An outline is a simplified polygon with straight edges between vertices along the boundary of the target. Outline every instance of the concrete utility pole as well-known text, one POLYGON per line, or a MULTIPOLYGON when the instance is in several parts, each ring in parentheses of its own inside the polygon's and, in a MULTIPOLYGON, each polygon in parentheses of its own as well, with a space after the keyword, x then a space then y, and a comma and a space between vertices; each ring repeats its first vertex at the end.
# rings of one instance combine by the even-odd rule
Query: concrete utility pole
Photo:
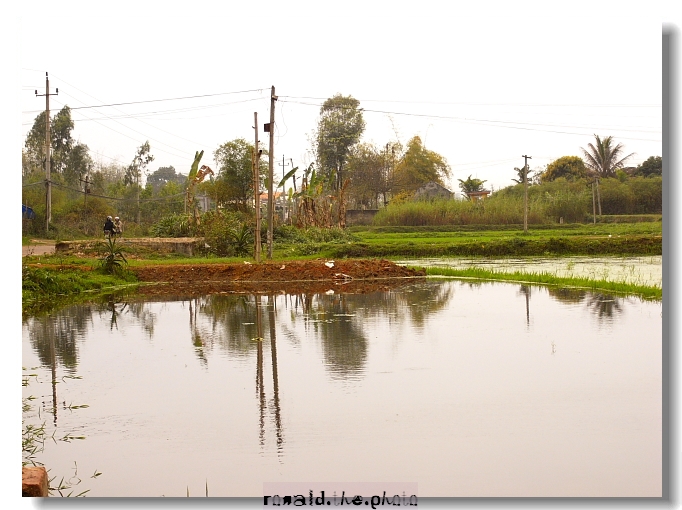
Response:
POLYGON ((521 156, 525 159, 524 168, 524 233, 528 232, 527 220, 528 212, 528 181, 527 177, 528 171, 528 167, 527 160, 533 158, 526 155, 521 156))
MULTIPOLYGON (((50 119, 49 96, 52 95, 58 95, 58 87, 54 94, 49 94, 49 81, 48 74, 46 71, 46 89, 45 87, 46 107, 45 113, 46 119, 46 146, 45 150, 46 192, 46 234, 49 230, 49 224, 51 220, 51 144, 50 123, 50 119)), ((38 94, 37 90, 35 90, 36 97, 40 97, 44 94, 38 94)))
POLYGON ((259 169, 260 153, 259 148, 257 112, 254 112, 254 122, 255 136, 254 153, 252 158, 253 164, 254 199, 256 224, 254 236, 255 237, 254 256, 257 263, 260 263, 261 251, 261 226, 260 203, 260 190, 259 169))
POLYGON ((268 249, 267 258, 272 259, 273 241, 273 226, 274 204, 273 188, 274 172, 274 128, 275 122, 274 118, 275 108, 275 102, 278 98, 275 94, 275 87, 272 85, 271 92, 270 119, 269 128, 269 163, 268 202, 267 206, 268 218, 267 243, 268 249))

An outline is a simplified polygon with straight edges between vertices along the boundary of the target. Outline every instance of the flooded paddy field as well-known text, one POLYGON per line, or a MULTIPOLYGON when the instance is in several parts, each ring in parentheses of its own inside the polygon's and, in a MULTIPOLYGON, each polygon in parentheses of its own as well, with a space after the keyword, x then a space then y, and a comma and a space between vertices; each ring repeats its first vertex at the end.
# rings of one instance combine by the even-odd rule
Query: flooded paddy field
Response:
POLYGON ((432 258, 396 260, 399 265, 426 267, 438 267, 459 269, 476 268, 502 272, 517 272, 548 273, 558 277, 575 277, 651 286, 661 286, 663 277, 662 264, 662 256, 618 257, 586 257, 574 256, 572 257, 562 257, 494 258, 432 258))
POLYGON ((263 496, 264 482, 417 482, 420 496, 660 496, 662 483, 662 303, 578 290, 494 282, 480 283, 430 279, 396 289, 362 294, 329 293, 216 294, 184 299, 159 296, 68 307, 49 316, 29 319, 23 323, 23 366, 36 375, 22 392, 37 397, 25 420, 44 423, 50 434, 86 438, 48 443, 38 458, 57 476, 82 478, 79 490, 89 489, 90 496, 204 496, 206 485, 210 496, 263 496))

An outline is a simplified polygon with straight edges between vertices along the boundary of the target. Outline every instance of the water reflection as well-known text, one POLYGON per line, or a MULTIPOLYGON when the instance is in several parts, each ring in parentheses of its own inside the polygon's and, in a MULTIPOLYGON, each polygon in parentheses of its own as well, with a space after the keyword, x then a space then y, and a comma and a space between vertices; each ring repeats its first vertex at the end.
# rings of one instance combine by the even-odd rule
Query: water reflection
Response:
MULTIPOLYGON (((24 327, 25 366, 44 365, 38 372, 46 390, 51 377, 55 424, 58 399, 85 401, 91 406, 86 413, 66 413, 60 408, 59 427, 84 430, 89 460, 108 475, 98 496, 169 494, 168 485, 206 483, 203 470, 227 474, 221 482, 208 481, 220 495, 251 495, 263 486, 247 485, 254 480, 319 476, 331 479, 378 474, 383 478, 417 476, 430 481, 433 494, 445 495, 454 482, 471 474, 484 496, 488 483, 497 483, 510 473, 521 473, 511 482, 533 488, 558 480, 557 494, 567 493, 562 484, 568 479, 593 480, 598 472, 620 479, 610 465, 634 466, 649 454, 643 473, 657 465, 660 396, 656 384, 661 362, 656 342, 644 341, 661 330, 658 305, 582 290, 504 283, 431 280, 400 289, 369 294, 209 295, 200 298, 118 302, 115 298, 96 305, 70 307, 45 318, 26 320, 24 327), (81 371, 84 384, 56 386, 68 365, 70 372, 81 371), (625 448, 642 429, 647 443, 637 449, 625 448), (168 474, 150 481, 144 474, 151 466, 168 474), (560 477, 537 480, 547 472, 562 472, 560 477), (319 463, 320 457, 338 459, 337 463, 319 463), (352 460, 343 453, 355 447, 352 460), (417 467, 400 471, 401 464, 417 467), (531 329, 530 300, 534 304, 531 329)), ((43 461, 52 466, 71 461, 72 450, 54 448, 43 461)))
POLYGON ((601 321, 607 323, 611 321, 623 313, 623 305, 624 298, 600 292, 589 292, 585 290, 577 289, 548 287, 548 294, 557 301, 567 304, 579 304, 584 302, 590 311, 601 321))

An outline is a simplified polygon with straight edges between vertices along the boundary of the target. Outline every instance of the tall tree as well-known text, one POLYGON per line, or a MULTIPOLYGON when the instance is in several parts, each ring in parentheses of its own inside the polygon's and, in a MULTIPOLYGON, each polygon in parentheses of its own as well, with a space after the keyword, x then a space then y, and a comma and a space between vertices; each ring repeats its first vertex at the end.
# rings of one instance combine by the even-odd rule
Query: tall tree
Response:
POLYGON ((168 183, 171 182, 175 183, 181 187, 185 186, 187 179, 187 175, 177 173, 175 168, 172 165, 167 167, 160 167, 155 171, 150 174, 147 178, 147 184, 151 184, 157 192, 168 183))
POLYGON ((458 179, 460 189, 463 193, 468 195, 469 193, 483 191, 483 184, 488 181, 474 178, 470 175, 466 180, 458 179))
POLYGON ((365 124, 362 111, 359 107, 359 101, 351 96, 345 96, 338 94, 324 102, 320 110, 320 117, 318 124, 316 140, 317 146, 318 167, 332 185, 333 189, 338 190, 344 184, 343 172, 351 147, 358 142, 365 128, 365 124))
POLYGON ((652 176, 658 176, 662 175, 662 156, 651 156, 645 161, 636 167, 635 175, 647 177, 652 176))
POLYGON ((544 182, 549 182, 561 177, 565 178, 567 180, 574 180, 587 177, 587 169, 583 160, 577 156, 563 156, 551 162, 541 176, 541 180, 544 182))
POLYGON ((432 181, 444 186, 444 179, 449 178, 451 174, 451 170, 445 158, 439 154, 425 148, 419 136, 415 136, 408 141, 405 152, 397 163, 394 172, 395 187, 397 191, 412 193, 425 184, 432 181))
POLYGON ((347 164, 347 173, 350 179, 350 184, 347 191, 349 201, 357 207, 376 207, 379 196, 386 192, 387 173, 389 169, 386 152, 379 149, 374 144, 360 143, 353 147, 350 152, 347 164))
POLYGON ((137 193, 136 192, 137 202, 137 223, 141 223, 140 200, 140 181, 142 173, 146 170, 148 164, 154 160, 154 156, 150 152, 150 146, 149 141, 147 141, 139 147, 134 158, 130 165, 126 168, 124 182, 126 186, 135 186, 137 193))
MULTIPOLYGON (((61 110, 54 115, 50 121, 51 151, 51 171, 69 184, 74 184, 92 169, 93 165, 87 145, 74 141, 72 134, 74 123, 71 117, 71 109, 65 105, 61 110)), ((36 118, 33 125, 26 138, 22 162, 24 176, 34 171, 43 171, 45 159, 45 131, 46 127, 45 112, 41 112, 36 118)))
POLYGON ((585 157, 585 165, 590 170, 598 177, 616 177, 616 169, 623 169, 625 162, 635 153, 622 157, 624 147, 620 143, 614 146, 613 138, 610 135, 602 140, 599 136, 595 134, 595 144, 590 143, 587 150, 582 148, 581 149, 585 157))
MULTIPOLYGON (((217 171, 218 175, 213 186, 208 186, 210 195, 221 205, 233 204, 239 209, 245 209, 253 198, 253 182, 252 161, 254 146, 241 138, 221 144, 214 153, 214 159, 218 167, 217 171)), ((267 162, 261 158, 259 170, 262 184, 267 176, 267 162)))

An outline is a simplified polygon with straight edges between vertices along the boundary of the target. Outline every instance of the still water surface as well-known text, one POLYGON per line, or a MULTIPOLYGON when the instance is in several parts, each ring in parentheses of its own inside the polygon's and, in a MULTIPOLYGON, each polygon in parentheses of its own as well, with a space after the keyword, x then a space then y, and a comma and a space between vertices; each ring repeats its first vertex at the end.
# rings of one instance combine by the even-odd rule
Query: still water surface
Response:
POLYGON ((662 287, 662 256, 633 256, 629 257, 611 256, 592 257, 573 256, 569 257, 485 258, 481 257, 471 258, 449 258, 445 257, 435 258, 427 258, 396 261, 401 265, 428 267, 439 267, 460 269, 481 268, 493 271, 508 272, 520 272, 547 273, 560 277, 588 278, 598 280, 604 280, 638 285, 655 286, 662 287))
POLYGON ((661 303, 579 291, 510 284, 431 280, 392 291, 361 295, 212 295, 197 299, 73 306, 45 318, 28 319, 23 325, 23 365, 39 375, 23 392, 38 396, 37 405, 51 432, 87 437, 83 440, 49 442, 40 458, 54 475, 71 477, 75 464, 89 496, 186 496, 203 496, 207 484, 210 496, 263 496, 263 482, 417 482, 420 496, 661 496, 662 448, 661 303))

